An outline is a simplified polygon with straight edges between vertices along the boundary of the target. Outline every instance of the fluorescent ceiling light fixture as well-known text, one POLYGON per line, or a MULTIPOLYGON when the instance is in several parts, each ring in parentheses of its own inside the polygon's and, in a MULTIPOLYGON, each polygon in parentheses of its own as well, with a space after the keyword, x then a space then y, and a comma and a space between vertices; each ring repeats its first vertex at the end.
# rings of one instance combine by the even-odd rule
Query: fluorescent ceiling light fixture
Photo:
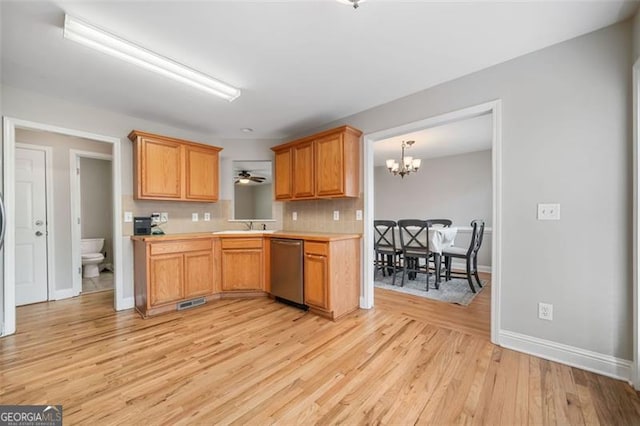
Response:
POLYGON ((234 100, 241 94, 240 90, 227 84, 192 69, 97 28, 73 17, 65 14, 64 38, 74 41, 146 69, 230 101, 234 100))

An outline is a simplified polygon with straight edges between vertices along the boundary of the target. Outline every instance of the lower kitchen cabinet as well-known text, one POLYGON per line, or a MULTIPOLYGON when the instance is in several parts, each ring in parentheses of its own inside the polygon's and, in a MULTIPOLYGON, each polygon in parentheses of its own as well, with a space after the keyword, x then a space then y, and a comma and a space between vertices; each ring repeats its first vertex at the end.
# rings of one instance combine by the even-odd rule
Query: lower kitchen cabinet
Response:
POLYGON ((360 238, 323 242, 304 240, 304 290, 305 304, 309 306, 310 310, 333 319, 337 319, 359 308, 360 284, 360 238))
POLYGON ((221 243, 222 287, 222 292, 263 292, 265 288, 264 278, 265 274, 265 265, 263 245, 263 237, 257 238, 224 238, 221 243))
POLYGON ((176 309, 179 302, 203 296, 211 296, 215 291, 216 277, 214 273, 214 261, 213 238, 174 240, 170 241, 134 240, 134 285, 136 310, 144 317, 176 309))

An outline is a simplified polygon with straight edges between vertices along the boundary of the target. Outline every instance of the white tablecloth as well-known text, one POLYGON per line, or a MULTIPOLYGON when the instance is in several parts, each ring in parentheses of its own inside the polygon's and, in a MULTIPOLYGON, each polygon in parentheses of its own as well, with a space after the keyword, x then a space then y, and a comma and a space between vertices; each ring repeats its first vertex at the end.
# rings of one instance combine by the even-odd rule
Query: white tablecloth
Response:
MULTIPOLYGON (((443 249, 452 246, 458 231, 457 227, 433 227, 429 229, 429 251, 436 253, 441 254, 443 249)), ((396 243, 399 249, 401 247, 400 232, 399 228, 396 228, 396 243)))

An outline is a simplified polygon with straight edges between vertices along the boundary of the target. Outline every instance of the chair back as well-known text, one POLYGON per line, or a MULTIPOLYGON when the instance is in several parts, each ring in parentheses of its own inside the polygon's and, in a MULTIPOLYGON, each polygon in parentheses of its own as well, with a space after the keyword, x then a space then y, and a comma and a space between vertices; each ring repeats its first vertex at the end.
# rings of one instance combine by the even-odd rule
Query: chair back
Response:
POLYGON ((470 225, 472 226, 472 236, 467 254, 469 256, 475 256, 479 250, 482 243, 485 225, 484 221, 480 220, 473 220, 470 225))
POLYGON ((452 221, 448 219, 428 219, 428 220, 431 224, 431 226, 448 228, 452 225, 452 221))
POLYGON ((374 232, 375 236, 374 243, 374 250, 387 250, 392 251, 397 249, 396 241, 395 228, 397 225, 395 221, 391 220, 374 220, 374 232))
POLYGON ((421 255, 428 256, 429 252, 429 228, 431 225, 428 220, 410 219, 398 220, 398 225, 399 229, 401 246, 403 252, 405 256, 416 255, 421 255))

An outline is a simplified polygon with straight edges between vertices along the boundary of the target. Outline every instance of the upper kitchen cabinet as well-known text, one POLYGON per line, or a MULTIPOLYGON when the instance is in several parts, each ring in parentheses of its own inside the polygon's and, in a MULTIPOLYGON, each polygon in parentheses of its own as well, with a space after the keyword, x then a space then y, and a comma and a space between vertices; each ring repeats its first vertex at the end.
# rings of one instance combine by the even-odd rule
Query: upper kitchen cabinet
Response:
POLYGON ((343 126, 271 148, 275 153, 275 199, 280 200, 298 200, 322 198, 358 197, 359 192, 360 138, 362 132, 349 126, 343 126))
POLYGON ((133 152, 134 176, 134 198, 145 200, 170 200, 185 201, 214 202, 218 200, 219 189, 219 154, 221 148, 134 130, 128 135, 134 144, 133 152))

